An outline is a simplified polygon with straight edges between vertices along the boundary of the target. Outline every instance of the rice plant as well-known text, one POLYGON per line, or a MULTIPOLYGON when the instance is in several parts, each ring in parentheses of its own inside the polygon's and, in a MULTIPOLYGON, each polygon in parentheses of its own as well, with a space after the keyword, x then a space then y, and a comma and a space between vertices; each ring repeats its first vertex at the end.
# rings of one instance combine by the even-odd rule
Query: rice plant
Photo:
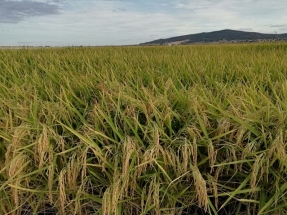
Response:
POLYGON ((83 215, 94 214, 156 215, 163 214, 287 214, 287 157, 286 153, 287 135, 287 44, 281 43, 266 44, 210 45, 163 47, 131 47, 65 48, 0 50, 0 214, 38 214, 42 213, 83 215))

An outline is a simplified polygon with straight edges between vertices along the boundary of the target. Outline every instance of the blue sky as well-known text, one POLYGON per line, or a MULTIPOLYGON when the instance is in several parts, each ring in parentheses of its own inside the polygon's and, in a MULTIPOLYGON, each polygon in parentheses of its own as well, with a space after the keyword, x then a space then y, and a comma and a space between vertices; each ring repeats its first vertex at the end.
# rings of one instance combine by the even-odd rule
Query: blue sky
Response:
POLYGON ((265 33, 287 33, 287 2, 283 0, 202 0, 198 1, 184 0, 174 0, 172 1, 160 0, 51 0, 0 0, 0 46, 11 45, 21 46, 24 45, 44 45, 56 46, 89 45, 119 45, 136 44, 162 38, 217 30, 228 29, 254 31, 265 33))

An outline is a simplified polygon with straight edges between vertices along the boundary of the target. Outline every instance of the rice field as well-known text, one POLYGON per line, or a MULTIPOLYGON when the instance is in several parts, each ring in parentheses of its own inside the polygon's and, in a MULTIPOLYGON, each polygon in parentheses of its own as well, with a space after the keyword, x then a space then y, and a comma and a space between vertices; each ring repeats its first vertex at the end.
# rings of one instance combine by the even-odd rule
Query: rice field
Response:
POLYGON ((27 214, 61 214, 86 215, 95 214, 136 215, 233 214, 237 215, 272 214, 287 214, 287 206, 287 43, 271 43, 265 44, 205 45, 191 46, 64 48, 0 50, 0 214, 22 215, 27 214))

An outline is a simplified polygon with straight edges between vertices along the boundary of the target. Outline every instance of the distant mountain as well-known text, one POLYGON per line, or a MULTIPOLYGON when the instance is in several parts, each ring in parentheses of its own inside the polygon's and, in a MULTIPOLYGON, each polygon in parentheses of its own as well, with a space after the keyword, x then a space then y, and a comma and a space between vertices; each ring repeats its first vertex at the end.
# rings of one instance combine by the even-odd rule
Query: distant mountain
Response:
POLYGON ((194 34, 180 36, 168 38, 166 39, 160 39, 144 43, 139 44, 142 45, 176 45, 181 44, 204 43, 208 43, 217 42, 221 43, 228 42, 256 42, 254 41, 261 42, 261 41, 286 40, 287 42, 287 33, 283 34, 266 34, 255 32, 250 32, 240 31, 227 29, 225 30, 216 31, 210 32, 206 32, 194 34))

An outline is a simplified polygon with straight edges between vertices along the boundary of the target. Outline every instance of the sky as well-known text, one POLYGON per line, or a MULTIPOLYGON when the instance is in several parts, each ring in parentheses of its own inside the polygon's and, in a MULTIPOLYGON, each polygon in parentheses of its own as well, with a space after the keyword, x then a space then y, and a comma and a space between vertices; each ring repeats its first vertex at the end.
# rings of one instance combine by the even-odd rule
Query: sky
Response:
POLYGON ((287 0, 281 0, 174 0, 170 1, 164 0, 0 0, 0 46, 69 46, 88 45, 92 46, 103 45, 128 45, 141 43, 163 38, 226 29, 253 31, 264 33, 287 33, 287 0))

